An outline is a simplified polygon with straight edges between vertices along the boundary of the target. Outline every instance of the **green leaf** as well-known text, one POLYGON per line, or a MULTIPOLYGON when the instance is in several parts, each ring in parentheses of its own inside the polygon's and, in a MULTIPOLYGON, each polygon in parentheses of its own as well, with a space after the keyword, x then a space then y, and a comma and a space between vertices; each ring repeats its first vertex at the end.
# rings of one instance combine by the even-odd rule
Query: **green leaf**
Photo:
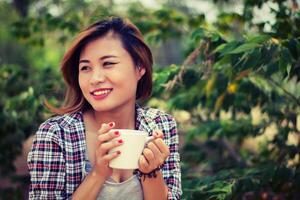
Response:
POLYGON ((215 63, 213 67, 215 70, 221 70, 225 68, 229 68, 231 65, 230 60, 231 62, 231 60, 230 56, 224 56, 224 57, 215 63))
POLYGON ((191 37, 192 40, 196 41, 200 40, 200 39, 205 37, 205 29, 201 28, 197 28, 196 30, 192 32, 191 37))
POLYGON ((247 41, 247 42, 252 43, 261 44, 269 40, 270 38, 271 40, 271 36, 267 35, 260 35, 256 36, 253 36, 248 38, 247 41))
POLYGON ((219 45, 213 52, 213 53, 220 52, 229 44, 227 43, 226 43, 219 45))
POLYGON ((280 53, 279 68, 283 75, 287 74, 286 75, 286 77, 289 78, 290 76, 291 69, 291 65, 294 60, 287 48, 284 48, 280 53))
POLYGON ((254 50, 248 53, 243 54, 243 56, 241 56, 239 62, 235 64, 235 68, 234 73, 237 73, 243 71, 247 69, 250 69, 255 70, 259 64, 260 59, 261 55, 260 54, 259 49, 254 49, 254 50))
POLYGON ((300 54, 299 50, 298 52, 299 45, 300 47, 299 41, 293 38, 294 39, 289 40, 288 45, 289 50, 294 59, 298 59, 300 54))
POLYGON ((231 54, 237 54, 246 52, 254 49, 260 46, 259 44, 255 43, 247 43, 240 45, 240 46, 233 50, 234 51, 228 52, 231 54))
POLYGON ((214 53, 221 53, 221 56, 224 55, 228 54, 236 48, 239 44, 239 42, 235 41, 231 42, 225 44, 222 44, 216 48, 213 52, 214 53))
POLYGON ((278 72, 279 70, 279 62, 277 61, 275 62, 273 62, 267 65, 266 67, 267 67, 265 75, 267 76, 271 76, 273 74, 278 72))

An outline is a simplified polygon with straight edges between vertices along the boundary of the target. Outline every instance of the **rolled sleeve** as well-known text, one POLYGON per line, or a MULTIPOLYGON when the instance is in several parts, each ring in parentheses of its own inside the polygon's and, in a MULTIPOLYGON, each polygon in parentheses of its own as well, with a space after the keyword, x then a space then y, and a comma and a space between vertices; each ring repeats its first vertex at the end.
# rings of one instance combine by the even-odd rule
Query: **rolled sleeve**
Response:
POLYGON ((57 126, 48 124, 42 124, 36 134, 32 145, 31 150, 28 155, 27 161, 30 174, 30 180, 29 199, 66 199, 65 192, 65 162, 61 146, 58 143, 57 137, 55 133, 59 130, 57 126))
POLYGON ((168 187, 168 199, 171 200, 175 200, 180 199, 181 195, 182 195, 181 182, 181 174, 180 163, 179 146, 179 142, 177 130, 177 125, 173 117, 169 116, 168 115, 169 126, 169 130, 165 132, 165 141, 169 146, 170 154, 168 158, 165 162, 164 168, 162 170, 165 181, 168 187))

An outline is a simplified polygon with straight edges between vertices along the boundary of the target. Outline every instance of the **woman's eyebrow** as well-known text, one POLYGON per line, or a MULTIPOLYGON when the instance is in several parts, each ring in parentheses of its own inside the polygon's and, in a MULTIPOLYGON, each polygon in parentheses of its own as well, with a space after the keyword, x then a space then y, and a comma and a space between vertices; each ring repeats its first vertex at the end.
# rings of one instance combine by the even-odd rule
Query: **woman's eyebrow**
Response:
POLYGON ((103 56, 99 59, 102 60, 109 58, 117 58, 117 56, 111 55, 106 55, 104 56, 103 56))
POLYGON ((79 63, 89 63, 89 60, 80 60, 79 63))
MULTIPOLYGON (((117 58, 117 56, 111 55, 106 55, 104 56, 103 56, 99 59, 102 60, 109 58, 117 58)), ((83 59, 78 62, 80 63, 88 63, 91 61, 84 59, 83 59)))

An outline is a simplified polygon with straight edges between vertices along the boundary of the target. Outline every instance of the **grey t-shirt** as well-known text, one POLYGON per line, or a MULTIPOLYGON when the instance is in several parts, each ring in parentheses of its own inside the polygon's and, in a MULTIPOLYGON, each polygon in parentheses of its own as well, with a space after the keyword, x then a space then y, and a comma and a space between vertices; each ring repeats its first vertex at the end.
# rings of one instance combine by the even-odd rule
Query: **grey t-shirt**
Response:
MULTIPOLYGON (((137 176, 135 175, 134 175, 125 181, 119 183, 114 181, 111 177, 107 180, 105 182, 102 186, 100 193, 98 195, 97 200, 143 200, 143 192, 141 184, 137 176)), ((83 170, 83 177, 85 177, 91 170, 91 165, 86 155, 85 167, 84 165, 83 170)))

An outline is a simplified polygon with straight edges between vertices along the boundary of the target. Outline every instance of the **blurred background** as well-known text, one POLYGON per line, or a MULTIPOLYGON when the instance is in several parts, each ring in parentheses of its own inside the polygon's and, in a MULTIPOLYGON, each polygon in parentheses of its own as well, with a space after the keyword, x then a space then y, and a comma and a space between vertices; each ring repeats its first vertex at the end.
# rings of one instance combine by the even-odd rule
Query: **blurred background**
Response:
POLYGON ((40 123, 52 115, 43 105, 46 99, 55 105, 61 105, 64 88, 62 78, 59 72, 61 59, 72 39, 79 31, 91 23, 108 16, 115 15, 129 18, 140 28, 155 57, 153 98, 141 104, 159 108, 174 115, 178 123, 179 130, 182 174, 183 199, 300 199, 300 72, 300 21, 299 0, 122 0, 0 0, 0 122, 0 199, 26 199, 29 181, 26 158, 31 145, 32 137, 40 123))

